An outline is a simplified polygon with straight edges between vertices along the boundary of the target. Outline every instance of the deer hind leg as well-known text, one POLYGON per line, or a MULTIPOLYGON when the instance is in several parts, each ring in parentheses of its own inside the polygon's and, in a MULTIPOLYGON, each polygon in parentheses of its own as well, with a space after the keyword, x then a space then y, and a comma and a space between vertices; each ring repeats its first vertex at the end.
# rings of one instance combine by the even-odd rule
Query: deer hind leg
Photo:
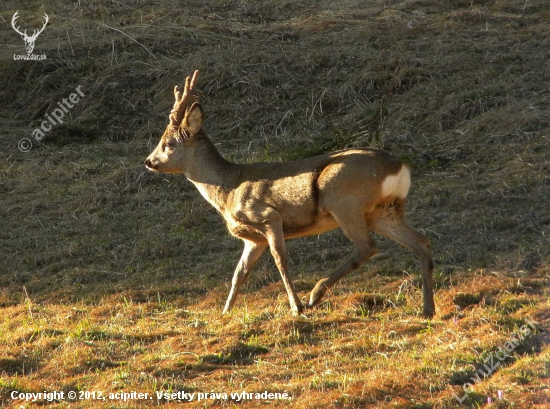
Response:
POLYGON ((223 315, 230 311, 234 304, 240 288, 244 284, 248 278, 252 269, 259 259, 267 247, 267 243, 258 243, 246 240, 244 240, 245 245, 244 248, 243 253, 235 271, 233 276, 231 289, 223 311, 223 315))
POLYGON ((433 296, 433 281, 432 277, 433 267, 432 257, 429 240, 408 225, 404 219, 404 200, 399 199, 392 203, 388 203, 376 217, 368 220, 368 226, 374 232, 382 235, 408 248, 413 252, 420 262, 422 271, 423 287, 423 315, 427 318, 432 318, 435 314, 435 306, 433 296))
POLYGON ((356 217, 350 217, 350 214, 343 216, 333 213, 332 215, 341 227, 344 233, 354 245, 354 250, 350 258, 340 267, 333 272, 327 277, 319 280, 311 292, 309 302, 306 306, 311 307, 318 303, 325 293, 331 287, 340 279, 351 272, 355 270, 370 258, 376 254, 378 250, 370 234, 362 211, 354 212, 356 217))

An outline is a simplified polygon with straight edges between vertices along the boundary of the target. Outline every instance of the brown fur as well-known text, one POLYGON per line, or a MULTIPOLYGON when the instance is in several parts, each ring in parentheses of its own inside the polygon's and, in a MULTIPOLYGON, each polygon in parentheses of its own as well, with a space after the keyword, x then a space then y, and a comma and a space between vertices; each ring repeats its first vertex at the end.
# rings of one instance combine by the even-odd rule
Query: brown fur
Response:
MULTIPOLYGON (((424 316, 431 317, 435 314, 432 284, 433 265, 428 240, 406 224, 404 217, 405 197, 382 196, 382 184, 388 176, 399 175, 405 165, 387 152, 369 148, 359 148, 344 150, 290 162, 272 163, 237 164, 229 162, 222 157, 201 128, 203 119, 202 108, 195 102, 187 112, 179 128, 169 125, 157 147, 146 160, 147 167, 155 171, 184 173, 203 195, 223 216, 231 234, 243 240, 245 244, 243 254, 234 274, 231 290, 224 309, 226 314, 233 306, 240 287, 247 279, 254 265, 265 250, 270 249, 281 275, 294 314, 302 313, 303 306, 297 295, 289 275, 284 239, 320 234, 340 226, 354 246, 354 252, 348 261, 326 278, 321 279, 311 292, 308 308, 317 303, 328 289, 342 277, 359 267, 365 261, 378 252, 369 230, 384 235, 412 250, 421 262, 423 278, 424 316)), ((408 179, 403 181, 408 191, 408 179)))

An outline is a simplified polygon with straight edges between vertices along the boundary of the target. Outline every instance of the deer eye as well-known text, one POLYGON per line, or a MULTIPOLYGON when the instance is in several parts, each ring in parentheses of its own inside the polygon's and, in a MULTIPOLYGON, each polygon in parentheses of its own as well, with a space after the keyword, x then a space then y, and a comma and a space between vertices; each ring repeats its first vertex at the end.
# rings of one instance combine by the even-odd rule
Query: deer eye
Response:
POLYGON ((174 143, 170 141, 167 141, 163 143, 163 149, 164 151, 168 150, 172 150, 174 147, 174 143))

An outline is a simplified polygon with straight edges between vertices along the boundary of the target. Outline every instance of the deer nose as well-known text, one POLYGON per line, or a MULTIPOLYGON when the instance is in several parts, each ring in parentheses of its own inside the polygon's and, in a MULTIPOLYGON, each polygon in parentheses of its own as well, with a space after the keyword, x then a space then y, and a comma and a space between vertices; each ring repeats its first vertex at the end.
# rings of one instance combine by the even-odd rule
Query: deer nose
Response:
POLYGON ((154 169, 154 167, 151 162, 149 158, 148 158, 144 161, 144 165, 145 164, 147 168, 154 169))

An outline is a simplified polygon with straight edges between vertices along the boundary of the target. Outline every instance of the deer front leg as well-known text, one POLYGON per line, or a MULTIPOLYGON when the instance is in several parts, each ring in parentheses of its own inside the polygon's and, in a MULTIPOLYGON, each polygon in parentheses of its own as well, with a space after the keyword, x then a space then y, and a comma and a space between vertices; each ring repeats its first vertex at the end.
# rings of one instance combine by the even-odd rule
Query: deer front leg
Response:
POLYGON ((273 223, 267 228, 266 235, 271 252, 282 278, 282 280, 289 298, 290 307, 293 315, 296 316, 303 312, 303 306, 295 290, 289 275, 288 266, 288 259, 285 245, 282 225, 282 221, 279 216, 275 223, 273 223))
POLYGON ((237 266, 233 276, 231 289, 222 314, 226 314, 230 311, 234 304, 240 288, 244 284, 248 278, 252 269, 259 259, 267 247, 267 243, 258 243, 247 240, 244 240, 244 249, 240 260, 237 266))

